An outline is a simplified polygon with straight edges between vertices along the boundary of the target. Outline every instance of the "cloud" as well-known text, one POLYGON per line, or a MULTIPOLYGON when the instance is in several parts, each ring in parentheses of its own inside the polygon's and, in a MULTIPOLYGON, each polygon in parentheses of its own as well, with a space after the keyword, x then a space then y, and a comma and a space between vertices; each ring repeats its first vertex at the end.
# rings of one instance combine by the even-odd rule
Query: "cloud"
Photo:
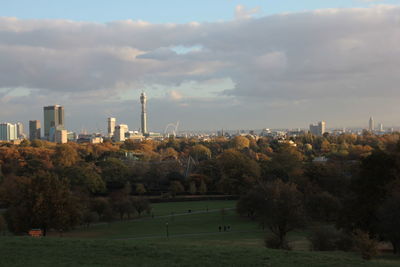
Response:
POLYGON ((235 8, 235 18, 238 19, 248 19, 252 17, 254 15, 260 12, 261 10, 261 8, 259 7, 257 7, 249 9, 244 6, 239 4, 235 8))
POLYGON ((175 90, 172 90, 167 93, 168 98, 172 100, 173 101, 178 101, 182 99, 183 97, 183 95, 179 92, 175 90))
MULTIPOLYGON (((196 116, 197 128, 206 128, 211 123, 209 118, 193 114, 215 114, 213 127, 228 123, 233 128, 241 120, 255 127, 267 119, 275 125, 307 125, 311 121, 328 117, 333 122, 359 123, 359 113, 350 114, 351 108, 377 117, 388 112, 388 105, 375 109, 377 103, 383 103, 400 97, 400 75, 399 71, 400 59, 400 7, 379 5, 365 8, 320 10, 252 18, 247 16, 256 12, 242 7, 237 9, 237 18, 248 18, 216 23, 161 24, 128 20, 111 22, 106 24, 60 20, 23 20, 15 18, 0 18, 0 89, 0 101, 7 113, 2 113, 2 119, 13 120, 33 113, 32 109, 41 111, 41 105, 59 103, 73 106, 71 124, 76 128, 87 122, 79 115, 90 105, 93 109, 93 121, 101 121, 107 110, 123 117, 121 107, 130 107, 124 101, 136 99, 141 89, 156 86, 160 92, 157 104, 166 101, 167 109, 152 111, 164 113, 153 121, 153 127, 164 128, 163 116, 178 116, 181 107, 171 105, 171 98, 187 104, 180 120, 193 126, 190 116, 196 116), (27 88, 29 95, 4 93, 16 88, 27 88), (212 92, 206 89, 209 81, 229 81, 213 87, 212 92), (344 115, 338 115, 338 109, 349 111, 344 115), (282 116, 283 112, 290 112, 290 116, 282 116), (315 116, 316 107, 321 108, 315 116)), ((394 107, 389 112, 399 113, 400 108, 394 107)), ((386 123, 396 123, 394 118, 386 123)))
POLYGON ((365 2, 363 3, 367 2, 366 3, 381 2, 385 0, 356 0, 359 2, 365 2))

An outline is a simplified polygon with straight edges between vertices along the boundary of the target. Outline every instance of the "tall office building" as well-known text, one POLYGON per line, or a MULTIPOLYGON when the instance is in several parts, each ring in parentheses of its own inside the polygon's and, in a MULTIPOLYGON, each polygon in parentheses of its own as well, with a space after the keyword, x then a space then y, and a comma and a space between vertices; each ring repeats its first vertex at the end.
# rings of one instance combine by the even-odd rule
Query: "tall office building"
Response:
POLYGON ((32 141, 36 139, 40 139, 41 137, 41 125, 39 120, 30 120, 29 123, 29 139, 32 141))
POLYGON ((50 141, 54 141, 55 135, 56 130, 64 130, 65 126, 64 113, 64 107, 63 107, 59 105, 53 105, 55 106, 50 106, 44 107, 44 135, 46 139, 50 141))
POLYGON ((18 139, 22 139, 25 138, 24 129, 24 127, 22 123, 20 122, 19 122, 16 124, 17 128, 17 135, 18 139))
POLYGON ((113 137, 115 129, 116 123, 116 118, 114 118, 110 117, 109 119, 108 117, 108 137, 113 137))
POLYGON ((147 115, 146 108, 147 98, 144 92, 142 92, 140 98, 141 103, 142 107, 141 118, 141 130, 143 135, 147 135, 148 131, 147 130, 147 115))
POLYGON ((380 123, 379 126, 379 130, 380 132, 384 132, 384 128, 382 123, 380 123))
POLYGON ((369 131, 372 132, 374 131, 374 122, 373 117, 370 117, 369 122, 369 131))
POLYGON ((310 124, 310 132, 314 135, 322 136, 326 131, 326 123, 323 121, 321 121, 317 123, 319 124, 313 125, 315 124, 310 124))
POLYGON ((17 132, 17 126, 16 124, 6 123, 0 123, 0 140, 5 141, 12 141, 18 139, 17 132))

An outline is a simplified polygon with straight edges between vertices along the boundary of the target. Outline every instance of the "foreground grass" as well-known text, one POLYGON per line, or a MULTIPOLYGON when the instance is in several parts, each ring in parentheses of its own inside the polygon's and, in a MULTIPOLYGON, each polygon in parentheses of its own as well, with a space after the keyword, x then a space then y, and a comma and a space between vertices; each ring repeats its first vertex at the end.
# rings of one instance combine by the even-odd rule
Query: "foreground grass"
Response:
POLYGON ((283 251, 266 249, 261 247, 223 246, 184 245, 166 241, 161 243, 145 242, 139 244, 130 240, 91 240, 87 239, 51 238, 8 237, 0 239, 0 266, 167 266, 291 266, 399 266, 399 262, 389 259, 380 259, 367 262, 360 259, 358 255, 349 253, 333 252, 325 253, 298 251, 283 251))
POLYGON ((269 233, 260 229, 258 224, 247 219, 238 217, 234 209, 235 201, 200 201, 195 202, 161 203, 153 205, 154 217, 148 216, 128 221, 96 224, 88 228, 80 228, 68 233, 64 233, 62 238, 57 237, 59 233, 53 233, 52 237, 41 238, 37 239, 26 237, 0 237, 0 266, 167 266, 310 266, 400 266, 400 259, 389 255, 370 262, 363 261, 359 255, 354 253, 334 252, 310 252, 306 232, 292 232, 289 236, 289 240, 295 251, 283 251, 266 249, 263 245, 263 237, 269 233), (219 226, 230 226, 230 231, 219 231, 219 226), (166 225, 168 221, 169 239, 166 235, 166 225), (226 212, 219 212, 223 207, 226 212))

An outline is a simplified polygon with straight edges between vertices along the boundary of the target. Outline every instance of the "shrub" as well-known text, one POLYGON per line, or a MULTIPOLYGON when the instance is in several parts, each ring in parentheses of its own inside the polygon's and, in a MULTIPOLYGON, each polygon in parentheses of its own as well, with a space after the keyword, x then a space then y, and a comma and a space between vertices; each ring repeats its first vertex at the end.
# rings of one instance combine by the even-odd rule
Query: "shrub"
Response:
POLYGON ((7 228, 7 224, 6 221, 2 215, 0 213, 0 234, 1 232, 4 236, 5 234, 5 232, 7 228))
POLYGON ((291 248, 287 240, 286 239, 282 240, 281 240, 275 235, 273 235, 269 236, 269 235, 265 237, 264 242, 266 247, 269 248, 274 249, 278 249, 291 250, 291 248))
POLYGON ((311 234, 308 239, 310 240, 312 250, 321 251, 328 251, 335 250, 337 249, 336 245, 336 241, 338 238, 338 231, 334 229, 326 227, 318 227, 314 228, 311 234))
POLYGON ((87 227, 89 227, 91 223, 94 223, 99 221, 99 217, 97 213, 95 212, 91 212, 90 210, 86 210, 83 214, 82 220, 83 224, 87 227))
POLYGON ((347 233, 341 232, 339 232, 339 236, 335 243, 336 247, 338 250, 347 251, 353 250, 355 246, 354 241, 354 239, 352 235, 347 233))
POLYGON ((312 232, 308 239, 310 240, 312 249, 318 251, 325 251, 340 250, 347 251, 351 250, 354 246, 354 241, 353 236, 350 235, 330 227, 315 227, 312 232))
POLYGON ((355 244, 357 248, 361 253, 363 259, 367 260, 371 260, 374 257, 378 255, 378 246, 379 242, 376 240, 370 237, 369 233, 361 231, 362 230, 356 230, 354 234, 355 244))

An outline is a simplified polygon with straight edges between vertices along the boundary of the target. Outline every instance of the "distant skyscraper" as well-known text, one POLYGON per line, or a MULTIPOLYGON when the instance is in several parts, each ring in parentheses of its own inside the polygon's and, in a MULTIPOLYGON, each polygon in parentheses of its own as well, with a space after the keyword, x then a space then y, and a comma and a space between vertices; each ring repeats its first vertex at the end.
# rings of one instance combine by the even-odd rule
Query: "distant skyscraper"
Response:
POLYGON ((379 130, 380 132, 384 132, 384 128, 382 123, 380 123, 379 126, 379 130))
POLYGON ((374 122, 373 117, 370 117, 369 122, 369 131, 372 132, 374 131, 374 122))
POLYGON ((40 139, 41 137, 41 125, 39 120, 32 120, 30 121, 29 122, 29 139, 32 141, 36 139, 40 139))
POLYGON ((65 128, 64 111, 64 107, 63 107, 59 105, 53 105, 55 106, 50 106, 44 107, 44 135, 46 139, 50 141, 54 141, 54 137, 56 130, 62 130, 65 128))
POLYGON ((18 139, 17 132, 17 126, 16 124, 6 123, 0 123, 0 140, 5 141, 12 141, 18 139))
POLYGON ((141 118, 141 130, 143 135, 146 135, 148 133, 147 128, 147 121, 146 106, 147 100, 146 96, 144 92, 141 93, 140 99, 142 107, 141 118))
POLYGON ((326 131, 326 123, 323 121, 321 121, 317 123, 319 124, 313 125, 315 124, 310 124, 310 132, 314 135, 322 136, 326 131))
POLYGON ((323 135, 326 131, 326 123, 323 121, 322 121, 318 123, 318 125, 321 135, 323 135))
POLYGON ((113 137, 115 129, 116 123, 116 118, 114 118, 110 117, 109 119, 108 117, 108 135, 109 137, 113 137))
POLYGON ((19 122, 16 124, 17 128, 17 136, 20 140, 21 139, 25 138, 24 129, 24 127, 22 123, 20 122, 19 122))

